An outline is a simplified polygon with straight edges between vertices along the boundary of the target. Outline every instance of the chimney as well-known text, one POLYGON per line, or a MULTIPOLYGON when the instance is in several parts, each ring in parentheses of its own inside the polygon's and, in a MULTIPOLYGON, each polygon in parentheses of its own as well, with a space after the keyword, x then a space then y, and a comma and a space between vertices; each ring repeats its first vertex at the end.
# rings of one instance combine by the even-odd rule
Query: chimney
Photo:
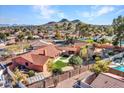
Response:
POLYGON ((46 56, 47 56, 47 50, 45 48, 43 51, 43 55, 46 56))

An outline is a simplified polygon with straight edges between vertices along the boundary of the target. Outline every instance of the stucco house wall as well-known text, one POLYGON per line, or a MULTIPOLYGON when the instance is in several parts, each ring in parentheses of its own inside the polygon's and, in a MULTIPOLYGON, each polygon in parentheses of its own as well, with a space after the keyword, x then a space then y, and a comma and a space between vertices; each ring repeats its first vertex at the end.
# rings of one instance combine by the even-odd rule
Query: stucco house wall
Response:
POLYGON ((13 68, 14 68, 19 65, 23 65, 28 68, 34 70, 39 71, 43 71, 43 66, 41 65, 36 65, 20 57, 15 60, 13 60, 13 68))

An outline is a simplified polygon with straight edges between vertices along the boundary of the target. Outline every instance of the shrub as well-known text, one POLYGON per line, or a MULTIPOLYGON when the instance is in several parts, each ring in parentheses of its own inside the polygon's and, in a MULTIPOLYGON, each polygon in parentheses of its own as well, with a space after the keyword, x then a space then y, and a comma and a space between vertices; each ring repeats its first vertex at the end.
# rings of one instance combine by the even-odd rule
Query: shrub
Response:
POLYGON ((109 52, 108 55, 112 56, 113 54, 114 56, 114 52, 109 52))
POLYGON ((91 39, 89 39, 85 41, 88 43, 93 43, 95 41, 91 39))
POLYGON ((78 56, 74 56, 76 55, 72 56, 69 60, 69 64, 74 65, 81 65, 83 60, 81 60, 83 59, 78 56))
POLYGON ((27 84, 29 82, 27 81, 28 75, 27 74, 23 74, 23 72, 22 72, 17 68, 15 68, 14 71, 14 78, 19 82, 23 82, 21 83, 27 84))
POLYGON ((30 78, 31 77, 35 75, 35 72, 32 70, 30 70, 28 74, 30 78))
POLYGON ((107 72, 109 70, 109 66, 110 62, 97 61, 90 70, 92 71, 90 72, 93 72, 98 75, 99 73, 103 72, 107 72))
POLYGON ((52 71, 53 75, 57 75, 62 73, 62 69, 60 68, 53 68, 52 71))
POLYGON ((86 47, 82 47, 80 50, 79 55, 81 58, 87 58, 88 54, 87 56, 87 45, 86 47))
POLYGON ((97 61, 101 60, 101 58, 97 56, 96 58, 95 56, 95 61, 97 61))

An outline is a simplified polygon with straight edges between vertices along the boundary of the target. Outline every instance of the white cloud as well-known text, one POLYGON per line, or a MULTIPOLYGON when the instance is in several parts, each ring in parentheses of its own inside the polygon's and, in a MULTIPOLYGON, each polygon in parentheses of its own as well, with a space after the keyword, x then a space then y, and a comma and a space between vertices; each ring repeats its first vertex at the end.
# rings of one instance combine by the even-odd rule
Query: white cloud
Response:
POLYGON ((101 6, 103 7, 97 6, 91 6, 90 9, 91 7, 91 11, 83 12, 80 14, 82 17, 85 17, 89 19, 90 20, 94 19, 95 18, 100 16, 105 15, 113 11, 114 11, 114 7, 110 6, 101 6))
POLYGON ((56 10, 51 9, 51 7, 49 6, 34 6, 34 10, 35 9, 40 13, 40 17, 41 16, 44 18, 49 18, 54 14, 56 13, 56 10))
POLYGON ((54 9, 50 6, 46 6, 40 5, 42 6, 35 6, 33 7, 36 11, 40 13, 40 17, 48 19, 52 18, 53 16, 57 17, 62 18, 66 17, 64 13, 64 12, 61 11, 57 9, 54 9))
POLYGON ((105 6, 103 7, 99 10, 98 11, 97 16, 100 16, 108 13, 113 11, 114 9, 114 7, 110 6, 105 6))

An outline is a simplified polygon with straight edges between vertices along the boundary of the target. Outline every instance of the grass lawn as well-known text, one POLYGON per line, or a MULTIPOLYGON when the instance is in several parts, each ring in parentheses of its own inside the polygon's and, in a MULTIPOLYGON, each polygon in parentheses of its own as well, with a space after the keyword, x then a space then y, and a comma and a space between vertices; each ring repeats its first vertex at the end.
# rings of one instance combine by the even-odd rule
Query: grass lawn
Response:
POLYGON ((53 68, 61 68, 67 66, 67 65, 68 64, 63 62, 59 60, 57 61, 53 64, 53 68))
POLYGON ((85 41, 88 43, 93 43, 95 41, 91 39, 89 39, 85 41))

